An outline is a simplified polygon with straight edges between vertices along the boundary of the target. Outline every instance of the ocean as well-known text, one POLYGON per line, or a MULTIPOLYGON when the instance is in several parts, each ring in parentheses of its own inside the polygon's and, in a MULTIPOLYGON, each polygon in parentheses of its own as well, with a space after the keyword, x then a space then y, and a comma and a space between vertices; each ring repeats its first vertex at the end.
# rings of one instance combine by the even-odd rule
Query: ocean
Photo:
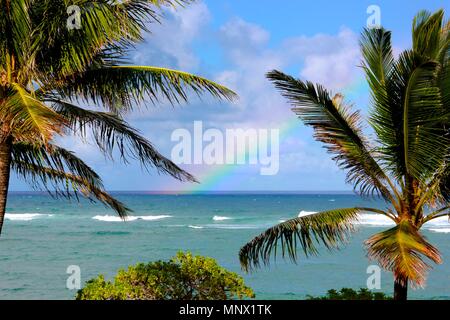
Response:
MULTIPOLYGON (((34 193, 12 193, 8 200, 6 220, 0 240, 0 299, 73 299, 77 291, 66 288, 67 268, 71 265, 80 266, 82 283, 99 274, 111 278, 118 270, 132 264, 170 258, 180 250, 188 250, 196 254, 213 257, 223 266, 243 276, 247 284, 254 289, 257 299, 303 299, 308 295, 320 295, 333 288, 338 289, 345 287, 358 288, 366 286, 368 266, 377 263, 367 259, 362 242, 373 234, 389 227, 389 222, 372 215, 363 215, 355 233, 347 245, 337 252, 329 252, 323 247, 318 256, 305 259, 301 254, 297 265, 279 258, 268 267, 264 267, 249 274, 242 271, 239 264, 238 255, 240 247, 267 228, 284 220, 303 214, 340 207, 365 206, 386 207, 382 201, 364 200, 353 194, 206 194, 160 195, 140 193, 119 193, 115 195, 134 210, 127 222, 123 222, 110 210, 99 204, 94 204, 85 200, 69 202, 63 199, 53 199, 48 194, 34 193)), ((415 299, 450 299, 450 224, 444 219, 427 226, 423 232, 429 241, 439 248, 443 258, 443 264, 434 266, 429 275, 425 288, 410 290, 409 297, 415 299)), ((383 272, 381 276, 381 291, 392 295, 393 280, 391 274, 383 272)))

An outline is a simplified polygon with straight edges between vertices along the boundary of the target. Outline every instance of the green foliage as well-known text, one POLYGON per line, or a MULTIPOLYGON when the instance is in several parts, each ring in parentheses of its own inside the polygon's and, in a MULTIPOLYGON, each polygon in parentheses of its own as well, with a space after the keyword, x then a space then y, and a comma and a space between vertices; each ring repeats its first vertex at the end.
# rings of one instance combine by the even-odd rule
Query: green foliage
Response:
POLYGON ((220 100, 232 100, 237 97, 234 92, 223 86, 202 77, 181 71, 151 66, 132 66, 128 58, 130 50, 143 40, 153 22, 160 22, 162 6, 181 6, 190 4, 193 0, 139 0, 121 1, 99 0, 0 0, 0 44, 0 142, 10 140, 14 147, 10 168, 36 189, 44 189, 54 195, 69 198, 82 195, 93 201, 97 200, 116 211, 120 217, 125 218, 130 209, 106 192, 99 176, 81 160, 57 145, 59 137, 74 136, 83 142, 93 140, 100 152, 111 159, 118 158, 127 164, 129 160, 138 160, 144 169, 154 169, 182 181, 196 182, 195 178, 157 151, 151 143, 123 119, 125 113, 139 107, 153 105, 167 100, 173 104, 186 103, 192 95, 203 96, 208 95, 220 100), (80 8, 81 24, 75 29, 67 27, 67 11, 69 4, 80 8))
POLYGON ((270 260, 270 253, 281 243, 282 257, 289 256, 294 262, 298 257, 293 245, 298 242, 302 246, 305 256, 315 255, 319 252, 315 244, 321 242, 329 249, 337 248, 339 243, 344 242, 352 230, 352 221, 357 220, 357 214, 362 210, 357 208, 343 209, 326 211, 302 217, 291 219, 277 225, 267 230, 263 233, 241 248, 239 255, 241 263, 245 270, 259 267, 259 261, 262 260, 264 264, 269 264, 270 260))
POLYGON ((180 252, 169 261, 158 261, 145 264, 141 263, 130 267, 126 270, 120 269, 112 282, 107 280, 101 275, 87 282, 86 286, 77 293, 76 300, 224 300, 237 298, 241 299, 246 297, 253 298, 255 293, 245 285, 242 277, 219 266, 214 259, 200 256, 194 256, 190 253, 180 252))
POLYGON ((312 296, 308 295, 306 300, 392 300, 392 298, 384 293, 380 292, 372 292, 365 288, 360 288, 357 292, 353 289, 349 288, 343 288, 338 291, 334 289, 328 290, 326 295, 317 297, 312 296))
POLYGON ((412 47, 394 57, 390 32, 382 28, 364 30, 361 40, 362 64, 370 89, 371 99, 368 121, 363 121, 359 111, 354 111, 351 104, 339 93, 334 95, 321 85, 295 78, 277 70, 268 71, 267 77, 286 99, 302 122, 313 129, 315 140, 321 142, 340 168, 347 172, 347 179, 362 196, 381 196, 386 203, 386 208, 348 208, 331 210, 289 220, 266 230, 242 247, 239 256, 242 267, 246 270, 268 264, 271 257, 277 255, 277 248, 281 247, 281 255, 296 262, 298 246, 306 256, 317 253, 316 243, 332 249, 345 242, 358 213, 369 212, 384 215, 395 223, 395 227, 373 236, 365 242, 369 258, 377 260, 386 270, 393 272, 396 283, 402 286, 423 286, 432 262, 440 264, 442 260, 438 250, 421 234, 420 229, 425 223, 440 217, 450 217, 450 111, 449 107, 450 91, 450 22, 444 19, 444 10, 439 10, 434 13, 421 11, 414 18, 412 28, 412 47), (363 129, 368 123, 375 135, 371 142, 363 129))

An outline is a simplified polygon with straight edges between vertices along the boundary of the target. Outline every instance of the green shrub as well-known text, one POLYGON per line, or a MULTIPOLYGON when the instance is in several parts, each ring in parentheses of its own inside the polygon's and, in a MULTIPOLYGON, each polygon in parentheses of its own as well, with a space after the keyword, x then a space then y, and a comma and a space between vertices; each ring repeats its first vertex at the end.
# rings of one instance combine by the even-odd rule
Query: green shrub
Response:
POLYGON ((372 292, 365 288, 360 288, 358 292, 350 288, 343 288, 339 291, 333 289, 329 290, 325 296, 315 297, 308 295, 306 300, 392 300, 392 297, 386 295, 386 294, 379 292, 372 292))
POLYGON ((126 270, 119 270, 113 281, 106 281, 102 275, 88 281, 83 289, 79 290, 76 297, 77 300, 209 300, 218 299, 222 300, 248 297, 253 298, 255 293, 245 285, 242 277, 219 266, 214 259, 200 256, 194 256, 190 253, 179 252, 175 257, 168 261, 158 261, 145 264, 141 263, 130 267, 126 270))

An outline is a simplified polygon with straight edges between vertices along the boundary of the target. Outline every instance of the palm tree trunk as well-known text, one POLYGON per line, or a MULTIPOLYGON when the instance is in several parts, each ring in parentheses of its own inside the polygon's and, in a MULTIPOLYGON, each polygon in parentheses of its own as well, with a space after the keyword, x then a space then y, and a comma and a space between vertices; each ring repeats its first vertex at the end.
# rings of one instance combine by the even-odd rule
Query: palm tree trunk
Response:
POLYGON ((397 278, 394 283, 394 300, 402 301, 406 301, 407 299, 408 283, 407 279, 406 281, 399 281, 397 278))
POLYGON ((11 159, 12 137, 8 137, 0 140, 0 235, 3 226, 4 218, 6 209, 7 197, 9 185, 10 171, 11 159))

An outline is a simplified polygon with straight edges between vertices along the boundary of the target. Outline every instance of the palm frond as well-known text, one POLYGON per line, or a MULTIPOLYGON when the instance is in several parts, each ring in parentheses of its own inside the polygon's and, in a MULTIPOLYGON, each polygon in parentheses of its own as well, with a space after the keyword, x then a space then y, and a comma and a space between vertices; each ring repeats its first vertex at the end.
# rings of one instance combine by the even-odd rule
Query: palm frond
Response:
POLYGON ((305 124, 313 127, 315 139, 326 144, 327 151, 335 155, 333 159, 337 162, 340 167, 348 171, 347 182, 354 184, 356 190, 358 187, 361 194, 380 194, 387 199, 392 197, 388 188, 385 184, 387 177, 374 158, 362 133, 360 116, 359 112, 351 112, 348 106, 343 103, 339 95, 331 99, 328 92, 321 86, 295 79, 278 71, 271 71, 267 76, 295 108, 293 110, 305 124))
POLYGON ((383 232, 374 235, 365 242, 369 257, 378 261, 382 267, 394 273, 398 282, 406 286, 409 280, 413 285, 423 286, 427 271, 432 267, 422 259, 427 258, 436 263, 441 263, 441 258, 438 250, 428 242, 412 224, 407 220, 403 220, 395 227, 383 232))
POLYGON ((67 13, 68 3, 64 0, 44 0, 35 3, 32 11, 38 50, 37 61, 47 77, 73 74, 75 72, 83 72, 91 63, 93 57, 103 50, 112 49, 121 56, 125 55, 128 47, 142 40, 142 31, 148 31, 146 23, 159 20, 155 9, 155 4, 159 4, 163 1, 153 1, 135 0, 131 1, 87 0, 76 0, 69 2, 80 10, 81 24, 74 29, 67 27, 68 18, 67 13))
POLYGON ((417 53, 418 55, 427 57, 432 59, 437 60, 442 48, 441 36, 444 14, 444 10, 439 10, 432 14, 430 12, 423 10, 416 15, 413 21, 413 28, 412 32, 413 38, 413 51, 417 53))
POLYGON ((117 114, 87 110, 61 100, 52 99, 48 102, 52 102, 56 112, 63 117, 67 122, 67 126, 71 129, 73 133, 86 139, 88 132, 92 133, 94 139, 100 150, 111 158, 113 157, 113 151, 118 149, 121 159, 125 162, 131 158, 139 161, 143 167, 149 170, 154 166, 159 171, 170 175, 179 180, 184 181, 196 182, 195 178, 159 153, 149 141, 133 128, 117 114))
POLYGON ((81 98, 87 101, 91 100, 98 104, 102 104, 114 112, 120 112, 130 110, 135 104, 139 104, 147 99, 151 102, 156 103, 163 97, 173 104, 188 101, 188 91, 192 91, 199 95, 207 93, 216 98, 221 99, 232 100, 237 96, 234 92, 223 86, 201 77, 180 71, 162 68, 146 66, 113 66, 89 70, 79 75, 67 78, 62 87, 56 89, 63 99, 81 98))
POLYGON ((17 162, 27 163, 37 167, 46 167, 61 171, 67 171, 89 182, 90 184, 95 185, 99 188, 103 188, 101 179, 96 172, 92 169, 72 152, 53 144, 42 145, 25 142, 15 142, 12 146, 12 159, 17 162))
POLYGON ((431 16, 423 11, 416 19, 414 23, 414 50, 404 51, 396 62, 393 57, 390 32, 383 29, 365 31, 361 43, 361 47, 364 59, 363 65, 373 98, 373 106, 370 112, 370 121, 382 145, 380 150, 384 164, 392 171, 399 182, 404 178, 413 177, 423 182, 428 179, 434 174, 434 170, 442 164, 445 145, 449 143, 443 139, 442 128, 440 124, 446 118, 439 81, 439 74, 442 69, 440 63, 430 58, 437 58, 445 46, 440 31, 442 19, 441 12, 431 16), (428 157, 432 144, 436 144, 437 150, 432 151, 433 157, 428 157), (425 39, 429 39, 431 43, 424 44, 425 39))
POLYGON ((39 140, 45 143, 50 140, 56 134, 61 133, 61 128, 64 123, 64 119, 53 110, 47 106, 41 101, 35 97, 33 93, 29 92, 19 84, 13 83, 8 91, 6 101, 3 102, 0 112, 0 122, 10 125, 9 131, 16 139, 33 141, 39 140))
POLYGON ((401 130, 403 134, 404 162, 407 177, 409 175, 420 181, 426 182, 442 165, 448 153, 449 138, 445 136, 445 130, 441 125, 447 116, 442 104, 441 94, 437 82, 439 66, 437 62, 424 60, 411 51, 405 51, 400 56, 394 68, 393 81, 395 87, 393 91, 399 94, 401 98, 402 114, 402 125, 401 130))
POLYGON ((353 230, 353 224, 357 219, 361 209, 357 208, 345 208, 326 211, 289 220, 279 224, 267 230, 242 247, 239 254, 241 265, 245 270, 250 270, 259 267, 261 262, 266 265, 269 264, 270 258, 273 253, 275 257, 277 253, 277 246, 281 244, 282 257, 288 256, 294 263, 297 259, 297 244, 301 247, 306 256, 312 255, 316 255, 318 252, 316 245, 321 243, 331 250, 337 248, 339 244, 345 242, 349 235, 353 230))
POLYGON ((91 201, 99 201, 105 205, 115 210, 120 217, 125 219, 130 209, 107 193, 104 189, 102 182, 98 175, 80 159, 70 152, 64 149, 54 146, 48 149, 24 143, 14 143, 12 150, 12 159, 11 168, 21 177, 33 187, 37 189, 44 189, 54 196, 67 198, 69 199, 74 197, 78 199, 78 192, 91 201))
POLYGON ((382 28, 376 29, 365 29, 361 37, 360 45, 362 54, 364 59, 363 64, 367 79, 372 90, 372 93, 376 95, 380 93, 383 94, 383 88, 385 90, 386 83, 392 71, 394 62, 391 40, 391 34, 392 33, 382 28))
POLYGON ((30 1, 26 0, 0 0, 0 23, 0 30, 3 30, 0 34, 0 74, 6 71, 6 76, 10 76, 16 66, 26 62, 27 57, 28 59, 27 51, 29 44, 29 37, 31 30, 31 23, 29 15, 30 1))
POLYGON ((367 29, 363 32, 360 44, 363 59, 362 66, 365 72, 368 83, 371 90, 372 104, 369 121, 374 130, 381 145, 379 149, 383 163, 394 175, 401 184, 402 177, 406 174, 404 150, 403 127, 403 111, 400 94, 393 91, 394 87, 392 79, 395 63, 391 41, 391 33, 382 28, 380 29, 367 29))

